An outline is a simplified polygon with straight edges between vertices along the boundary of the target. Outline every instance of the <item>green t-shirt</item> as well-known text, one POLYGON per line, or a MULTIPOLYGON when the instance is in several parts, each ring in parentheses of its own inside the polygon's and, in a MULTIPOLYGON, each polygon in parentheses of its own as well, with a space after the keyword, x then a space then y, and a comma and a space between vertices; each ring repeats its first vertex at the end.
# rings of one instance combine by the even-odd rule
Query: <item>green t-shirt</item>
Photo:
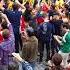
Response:
POLYGON ((64 53, 69 53, 70 51, 70 31, 69 31, 63 36, 61 48, 60 50, 64 53))

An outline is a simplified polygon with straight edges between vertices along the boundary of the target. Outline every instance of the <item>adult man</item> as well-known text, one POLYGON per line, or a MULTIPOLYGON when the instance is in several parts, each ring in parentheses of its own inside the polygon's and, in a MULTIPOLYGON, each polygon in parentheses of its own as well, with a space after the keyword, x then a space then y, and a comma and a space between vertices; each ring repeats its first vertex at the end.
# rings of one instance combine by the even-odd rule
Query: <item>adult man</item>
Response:
POLYGON ((64 34, 63 38, 59 36, 54 36, 54 37, 61 46, 60 49, 59 54, 61 54, 63 58, 63 65, 66 66, 67 64, 68 56, 70 52, 70 29, 69 31, 70 26, 67 24, 63 24, 63 25, 62 29, 65 34, 64 34))
POLYGON ((52 24, 49 22, 44 22, 39 26, 38 31, 38 38, 40 46, 39 44, 40 59, 40 62, 42 62, 43 58, 44 46, 45 43, 46 45, 46 53, 47 51, 46 59, 47 57, 46 61, 50 60, 50 42, 52 37, 53 31, 54 33, 54 28, 52 24))

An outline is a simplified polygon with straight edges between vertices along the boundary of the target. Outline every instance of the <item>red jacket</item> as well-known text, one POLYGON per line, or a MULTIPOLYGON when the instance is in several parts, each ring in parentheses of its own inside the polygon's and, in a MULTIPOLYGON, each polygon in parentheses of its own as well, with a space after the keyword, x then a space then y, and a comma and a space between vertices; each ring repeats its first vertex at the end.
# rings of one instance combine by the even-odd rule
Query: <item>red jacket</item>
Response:
POLYGON ((23 32, 25 28, 25 24, 24 17, 22 15, 20 22, 20 31, 23 32))

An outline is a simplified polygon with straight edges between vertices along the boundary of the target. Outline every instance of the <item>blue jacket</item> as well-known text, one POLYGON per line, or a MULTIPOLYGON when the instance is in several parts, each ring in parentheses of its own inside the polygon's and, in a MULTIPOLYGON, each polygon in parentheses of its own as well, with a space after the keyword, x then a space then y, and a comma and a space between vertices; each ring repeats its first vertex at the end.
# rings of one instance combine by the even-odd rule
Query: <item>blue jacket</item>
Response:
POLYGON ((20 20, 22 12, 16 10, 14 11, 8 10, 4 10, 4 12, 7 16, 12 25, 13 29, 13 30, 15 33, 19 32, 20 22, 20 20))
POLYGON ((47 22, 44 22, 43 24, 38 27, 38 29, 37 34, 40 41, 45 42, 50 42, 50 40, 52 37, 54 33, 55 32, 54 27, 51 23, 47 22))

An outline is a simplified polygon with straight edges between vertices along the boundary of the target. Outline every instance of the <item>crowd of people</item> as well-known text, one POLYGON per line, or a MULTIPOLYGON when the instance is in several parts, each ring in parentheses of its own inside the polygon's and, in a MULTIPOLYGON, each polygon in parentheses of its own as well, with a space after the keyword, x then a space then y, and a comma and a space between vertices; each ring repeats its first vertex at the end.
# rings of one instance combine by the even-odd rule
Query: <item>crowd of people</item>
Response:
POLYGON ((56 0, 56 2, 54 3, 47 1, 43 0, 39 1, 37 0, 33 0, 32 5, 30 1, 31 0, 26 1, 20 0, 3 0, 5 1, 0 0, 0 70, 18 70, 20 65, 19 66, 19 62, 22 66, 21 70, 40 70, 40 69, 36 67, 36 63, 41 64, 44 60, 43 61, 44 53, 44 47, 46 50, 46 56, 45 54, 46 59, 45 60, 46 64, 44 65, 47 67, 43 69, 46 70, 70 70, 70 3, 67 3, 62 0, 56 0))

